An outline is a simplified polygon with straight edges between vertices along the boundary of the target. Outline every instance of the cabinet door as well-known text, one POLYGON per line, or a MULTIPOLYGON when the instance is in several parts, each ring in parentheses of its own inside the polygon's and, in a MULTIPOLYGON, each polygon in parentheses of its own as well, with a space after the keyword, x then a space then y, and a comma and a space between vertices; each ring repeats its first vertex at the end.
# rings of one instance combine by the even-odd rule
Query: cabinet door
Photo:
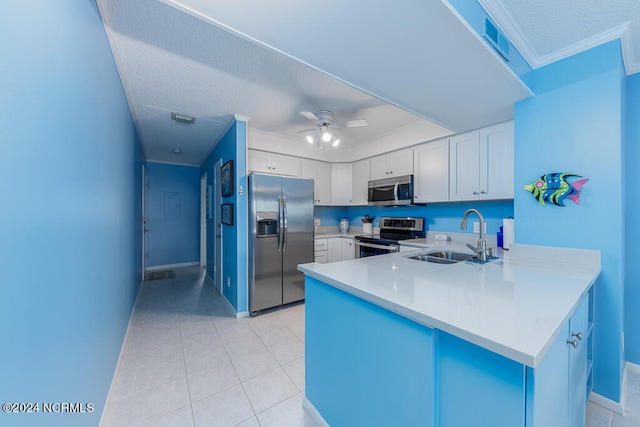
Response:
POLYGON ((285 176, 300 177, 300 159, 295 157, 276 154, 274 152, 272 155, 271 168, 271 173, 285 176))
POLYGON ((375 180, 387 178, 389 177, 389 157, 388 153, 383 155, 377 156, 370 159, 370 172, 371 180, 375 180))
POLYGON ((252 150, 248 150, 247 159, 247 168, 248 172, 267 173, 272 173, 271 168, 271 154, 265 152, 252 150))
POLYGON ((588 300, 589 296, 587 295, 580 304, 569 321, 569 335, 568 340, 577 343, 576 349, 571 345, 567 346, 569 353, 569 386, 568 407, 572 427, 581 427, 585 425, 586 421, 587 387, 587 353, 588 346, 587 342, 588 328, 588 300))
POLYGON ((449 194, 449 200, 453 201, 474 200, 478 200, 480 194, 479 187, 479 131, 474 131, 464 134, 455 136, 450 139, 449 171, 450 177, 449 183, 450 187, 449 194))
POLYGON ((449 201, 449 139, 444 139, 438 141, 430 142, 422 145, 414 149, 414 202, 418 203, 437 202, 449 201))
POLYGON ((368 204, 368 182, 370 179, 370 160, 366 159, 353 163, 353 187, 352 185, 353 192, 353 205, 357 205, 360 206, 368 204))
POLYGON ((328 238, 328 263, 334 262, 341 261, 342 257, 342 249, 341 244, 342 238, 339 237, 335 238, 328 238))
POLYGON ((316 205, 331 205, 331 164, 322 162, 317 162, 316 166, 315 191, 315 195, 317 200, 316 205))
POLYGON ((392 152, 389 155, 389 172, 391 177, 396 176, 410 175, 414 173, 413 149, 405 149, 392 152))
POLYGON ((513 122, 505 123, 479 130, 480 146, 479 145, 480 158, 480 180, 479 187, 481 199, 510 199, 514 197, 514 139, 513 122))
POLYGON ((353 168, 351 163, 335 163, 331 165, 331 204, 335 206, 348 206, 352 205, 352 200, 353 188, 352 184, 353 178, 353 168))
POLYGON ((348 238, 342 238, 341 247, 341 260, 350 260, 355 258, 355 244, 354 239, 348 238))

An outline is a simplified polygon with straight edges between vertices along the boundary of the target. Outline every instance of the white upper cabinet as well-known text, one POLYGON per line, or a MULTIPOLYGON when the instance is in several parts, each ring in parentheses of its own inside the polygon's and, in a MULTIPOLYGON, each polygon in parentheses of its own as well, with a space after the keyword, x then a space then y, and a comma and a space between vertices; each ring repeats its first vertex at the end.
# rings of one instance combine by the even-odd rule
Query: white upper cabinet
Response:
POLYGON ((331 166, 331 204, 338 206, 351 206, 353 203, 353 165, 350 163, 333 163, 331 166))
POLYGON ((371 158, 370 162, 371 172, 370 170, 371 180, 383 179, 398 176, 409 175, 413 174, 413 148, 396 151, 371 158))
POLYGON ((449 163, 450 167, 449 194, 449 200, 453 201, 476 200, 504 199, 513 198, 513 122, 507 122, 450 138, 450 144, 449 163))
POLYGON ((353 205, 361 206, 368 204, 368 182, 371 178, 370 173, 370 159, 365 159, 353 163, 353 201, 353 205))
POLYGON ((414 148, 414 203, 445 202, 449 200, 449 139, 444 139, 424 144, 414 148))
POLYGON ((302 167, 301 176, 303 178, 309 178, 314 180, 314 205, 331 205, 331 165, 328 163, 304 159, 301 162, 302 167))
POLYGON ((301 160, 299 158, 273 153, 254 150, 248 150, 247 159, 247 168, 248 172, 252 172, 272 174, 285 176, 300 177, 301 160))

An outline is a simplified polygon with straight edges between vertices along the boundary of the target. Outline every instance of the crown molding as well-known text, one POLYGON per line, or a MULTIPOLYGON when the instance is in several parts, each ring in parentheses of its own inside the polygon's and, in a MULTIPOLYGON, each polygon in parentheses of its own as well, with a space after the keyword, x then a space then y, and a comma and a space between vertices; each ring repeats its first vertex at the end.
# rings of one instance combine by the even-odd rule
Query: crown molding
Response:
POLYGON ((633 44, 629 29, 630 22, 624 23, 596 35, 555 51, 549 54, 540 56, 533 47, 527 38, 520 30, 499 0, 478 0, 481 6, 491 18, 495 22, 532 68, 536 69, 579 53, 613 40, 620 38, 626 74, 630 75, 640 71, 640 63, 635 61, 633 53, 633 44))

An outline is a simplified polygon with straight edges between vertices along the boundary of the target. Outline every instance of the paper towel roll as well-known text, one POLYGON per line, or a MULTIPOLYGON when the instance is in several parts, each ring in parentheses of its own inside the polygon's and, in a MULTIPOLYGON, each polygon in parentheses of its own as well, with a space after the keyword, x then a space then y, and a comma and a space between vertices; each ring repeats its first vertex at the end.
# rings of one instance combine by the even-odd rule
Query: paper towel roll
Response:
POLYGON ((503 219, 503 249, 509 249, 509 245, 514 242, 514 219, 510 218, 511 219, 503 219))

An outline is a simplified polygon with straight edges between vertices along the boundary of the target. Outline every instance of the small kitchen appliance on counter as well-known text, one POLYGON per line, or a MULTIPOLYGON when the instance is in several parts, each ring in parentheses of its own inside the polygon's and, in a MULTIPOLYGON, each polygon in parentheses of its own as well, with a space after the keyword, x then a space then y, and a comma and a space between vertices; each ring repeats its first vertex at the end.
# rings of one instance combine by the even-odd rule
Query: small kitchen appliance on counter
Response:
POLYGON ((355 237, 356 251, 356 258, 399 252, 399 242, 403 240, 425 238, 426 234, 424 226, 424 218, 408 217, 380 217, 379 223, 380 229, 380 234, 368 234, 360 235, 355 237))

